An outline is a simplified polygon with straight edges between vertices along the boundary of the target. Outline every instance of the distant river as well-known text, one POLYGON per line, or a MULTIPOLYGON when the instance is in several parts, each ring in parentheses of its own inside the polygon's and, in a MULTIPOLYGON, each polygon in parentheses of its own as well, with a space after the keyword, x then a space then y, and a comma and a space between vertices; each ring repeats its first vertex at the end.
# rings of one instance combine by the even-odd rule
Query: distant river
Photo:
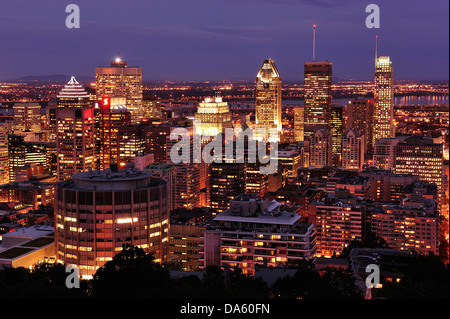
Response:
MULTIPOLYGON (((415 96, 414 95, 404 96, 400 96, 394 97, 394 105, 399 106, 425 105, 436 105, 449 104, 449 94, 439 94, 437 95, 415 96)), ((303 100, 292 100, 286 99, 281 103, 286 104, 303 104, 303 100)), ((332 101, 336 102, 341 105, 345 105, 350 98, 337 98, 332 101)))

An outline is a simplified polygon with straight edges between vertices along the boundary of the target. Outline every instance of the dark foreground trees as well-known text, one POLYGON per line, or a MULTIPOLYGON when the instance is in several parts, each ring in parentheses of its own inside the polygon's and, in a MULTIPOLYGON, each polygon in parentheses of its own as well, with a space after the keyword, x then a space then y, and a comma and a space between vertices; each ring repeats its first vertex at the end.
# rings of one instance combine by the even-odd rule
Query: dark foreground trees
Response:
MULTIPOLYGON (((136 247, 124 246, 122 251, 98 270, 92 280, 80 280, 80 288, 67 289, 65 282, 68 274, 62 264, 40 264, 32 269, 20 268, 8 268, 0 271, 0 300, 15 298, 37 299, 42 298, 58 298, 71 299, 75 298, 94 299, 106 298, 111 299, 256 299, 278 298, 289 299, 295 298, 308 299, 355 299, 364 297, 355 284, 355 279, 351 272, 344 270, 328 269, 321 273, 314 270, 313 264, 306 262, 289 266, 297 270, 293 276, 288 276, 278 279, 270 286, 260 278, 250 277, 243 274, 239 268, 224 270, 213 266, 207 267, 202 274, 195 273, 179 278, 171 277, 169 267, 155 262, 153 256, 136 247)), ((436 256, 419 257, 411 266, 401 283, 386 287, 382 297, 389 298, 431 298, 436 295, 448 297, 448 269, 436 256)))

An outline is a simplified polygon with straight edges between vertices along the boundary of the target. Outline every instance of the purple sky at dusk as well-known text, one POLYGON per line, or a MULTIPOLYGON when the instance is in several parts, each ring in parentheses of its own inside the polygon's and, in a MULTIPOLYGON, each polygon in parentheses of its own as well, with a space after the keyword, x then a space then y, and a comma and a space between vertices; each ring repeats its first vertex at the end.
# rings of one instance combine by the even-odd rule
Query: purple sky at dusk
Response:
POLYGON ((316 23, 316 59, 333 61, 333 76, 345 79, 373 79, 375 35, 379 35, 378 55, 389 55, 394 64, 394 78, 398 80, 449 80, 449 0, 422 1, 414 0, 227 0, 68 0, 0 0, 0 80, 11 79, 29 75, 65 74, 79 76, 94 76, 95 67, 108 65, 118 52, 132 66, 142 66, 145 80, 253 80, 265 58, 273 58, 284 81, 303 81, 303 62, 312 60, 312 25, 316 23), (81 29, 66 29, 65 22, 67 15, 64 8, 71 3, 79 4, 81 15, 81 29), (376 3, 381 10, 381 29, 369 29, 365 27, 366 5, 376 3))

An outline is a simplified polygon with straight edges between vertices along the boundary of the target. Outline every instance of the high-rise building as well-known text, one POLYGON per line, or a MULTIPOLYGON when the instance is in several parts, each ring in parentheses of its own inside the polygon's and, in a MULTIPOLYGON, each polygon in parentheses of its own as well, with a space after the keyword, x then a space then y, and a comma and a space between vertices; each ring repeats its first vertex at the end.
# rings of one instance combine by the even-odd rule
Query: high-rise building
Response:
POLYGON ((345 133, 342 139, 342 167, 348 169, 353 169, 362 170, 364 162, 365 145, 364 144, 364 135, 361 135, 359 131, 355 129, 348 129, 345 133))
POLYGON ((209 169, 209 194, 211 211, 216 214, 224 211, 229 208, 230 201, 237 196, 245 192, 245 163, 238 163, 234 160, 230 161, 227 160, 222 163, 211 163, 209 169))
POLYGON ((200 268, 204 268, 211 265, 221 267, 240 267, 243 274, 254 276, 257 266, 274 267, 301 260, 314 261, 316 249, 316 241, 315 230, 312 224, 302 222, 299 214, 286 211, 281 207, 281 203, 261 198, 256 195, 242 194, 231 201, 229 209, 219 214, 211 221, 211 225, 207 227, 203 235, 203 251, 201 251, 200 268))
POLYGON ((3 122, 0 122, 0 185, 5 184, 9 182, 9 174, 8 153, 8 127, 7 123, 3 122))
POLYGON ((64 87, 58 95, 58 106, 56 114, 57 120, 57 180, 62 181, 69 178, 75 173, 86 171, 89 167, 94 168, 94 110, 90 105, 89 96, 79 83, 72 77, 70 81, 64 87))
POLYGON ((122 126, 129 125, 131 124, 131 114, 127 110, 125 104, 127 99, 116 97, 103 97, 98 115, 99 117, 99 132, 98 137, 100 141, 99 146, 99 152, 97 156, 98 158, 100 169, 105 169, 110 167, 111 163, 115 163, 119 164, 120 156, 120 130, 122 126))
POLYGON ((325 129, 330 130, 332 89, 332 62, 306 62, 304 68, 304 112, 305 126, 304 133, 306 138, 312 137, 317 129, 325 129))
POLYGON ((430 182, 436 184, 438 192, 438 206, 439 210, 443 196, 443 144, 434 143, 433 138, 421 136, 412 136, 395 145, 395 173, 400 174, 409 174, 418 175, 421 180, 430 182))
POLYGON ((96 67, 96 92, 97 100, 101 100, 102 96, 117 97, 126 97, 126 106, 132 117, 132 123, 136 123, 141 121, 144 115, 143 104, 142 68, 138 67, 129 67, 126 62, 122 60, 119 57, 112 61, 109 67, 96 67))
POLYGON ((294 108, 294 138, 295 142, 305 141, 304 140, 304 106, 299 106, 294 108))
POLYGON ((343 126, 343 107, 337 103, 333 103, 331 107, 330 130, 332 137, 332 145, 333 143, 332 149, 334 165, 336 167, 340 166, 342 158, 342 143, 344 131, 343 126))
POLYGON ((167 136, 167 163, 173 166, 175 174, 175 180, 174 193, 176 197, 172 200, 177 204, 174 208, 182 208, 191 209, 201 206, 201 169, 205 162, 199 163, 196 158, 194 162, 194 148, 201 153, 201 144, 194 143, 193 127, 187 127, 189 134, 189 142, 190 148, 189 157, 184 159, 186 160, 179 163, 174 163, 171 156, 172 148, 180 141, 175 139, 170 139, 170 135, 167 136))
POLYGON ((138 154, 144 154, 146 146, 146 127, 141 124, 132 124, 120 127, 119 132, 119 162, 122 166, 127 163, 131 163, 138 154))
POLYGON ((155 119, 162 120, 161 102, 159 98, 155 96, 148 96, 143 98, 143 118, 148 119, 155 119))
POLYGON ((372 145, 374 145, 376 141, 382 138, 395 138, 395 129, 393 123, 394 92, 393 81, 393 67, 389 57, 385 56, 380 56, 376 61, 375 69, 374 92, 374 103, 373 122, 372 145))
POLYGON ((271 58, 264 61, 262 66, 256 77, 256 94, 255 109, 256 133, 255 137, 260 140, 264 139, 268 140, 270 136, 270 132, 273 128, 277 133, 279 137, 275 137, 275 141, 280 141, 280 136, 282 128, 281 112, 282 94, 282 79, 278 70, 273 60, 271 58), (261 129, 260 133, 257 132, 261 129))
POLYGON ((14 119, 14 130, 17 132, 29 131, 37 133, 41 133, 41 107, 39 103, 35 102, 26 102, 22 103, 15 103, 13 107, 14 119))
POLYGON ((344 108, 344 131, 351 129, 355 129, 365 136, 365 152, 373 152, 372 137, 373 113, 373 100, 361 99, 357 99, 355 100, 348 100, 344 108))
POLYGON ((332 137, 328 130, 322 129, 318 129, 310 139, 310 149, 309 153, 310 153, 309 165, 313 166, 318 168, 326 166, 332 166, 332 137))
POLYGON ((228 128, 232 129, 232 114, 229 109, 228 103, 222 101, 222 97, 217 93, 214 99, 209 97, 202 102, 200 102, 196 113, 194 123, 196 126, 196 134, 207 137, 214 137, 221 133, 225 134, 225 129, 228 128))
POLYGON ((107 170, 82 172, 74 174, 72 178, 62 182, 57 183, 55 191, 55 235, 56 257, 59 262, 78 265, 81 278, 90 279, 98 268, 102 266, 122 250, 122 245, 128 244, 142 248, 147 253, 152 253, 156 262, 162 263, 168 261, 169 253, 169 214, 167 198, 167 187, 166 182, 160 179, 152 179, 151 174, 137 170, 131 167, 125 170, 118 170, 116 164, 107 170))
POLYGON ((8 147, 7 145, 8 152, 8 161, 9 177, 9 181, 11 182, 15 181, 15 170, 16 168, 24 166, 26 162, 25 161, 26 148, 24 138, 23 136, 15 134, 8 134, 8 147))
POLYGON ((383 169, 395 169, 395 146, 402 140, 399 138, 383 138, 376 141, 373 148, 373 166, 383 169))

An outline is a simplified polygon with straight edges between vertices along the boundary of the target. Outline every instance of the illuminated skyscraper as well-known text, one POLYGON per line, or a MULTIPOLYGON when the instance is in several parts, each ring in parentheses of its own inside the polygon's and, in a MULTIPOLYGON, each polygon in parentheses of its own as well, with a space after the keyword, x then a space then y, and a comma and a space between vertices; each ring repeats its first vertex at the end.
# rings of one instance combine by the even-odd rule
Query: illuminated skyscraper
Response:
POLYGON ((0 122, 0 185, 4 184, 9 183, 9 175, 8 154, 8 128, 7 123, 3 122, 0 122))
POLYGON ((232 115, 229 110, 228 103, 222 101, 222 97, 218 94, 216 94, 215 98, 207 98, 202 102, 199 103, 198 109, 195 115, 196 134, 209 137, 214 137, 221 133, 225 133, 225 128, 232 128, 232 115))
POLYGON ((394 92, 393 81, 393 67, 389 57, 385 56, 377 57, 375 68, 374 93, 374 105, 373 122, 372 145, 374 145, 377 140, 383 138, 394 138, 395 136, 393 121, 394 92))
POLYGON ((14 128, 16 132, 30 131, 37 133, 41 132, 41 107, 39 103, 35 102, 27 102, 23 103, 15 103, 13 107, 14 119, 14 128))
POLYGON ((305 121, 305 137, 312 137, 314 133, 317 129, 325 129, 330 130, 331 112, 332 88, 332 62, 306 62, 304 68, 304 105, 305 111, 304 115, 305 121))
POLYGON ((89 96, 79 83, 72 77, 59 94, 58 96, 58 106, 56 114, 57 122, 57 180, 62 181, 69 178, 75 173, 80 172, 87 171, 89 167, 94 168, 94 110, 90 105, 89 96))
POLYGON ((281 116, 282 86, 282 79, 273 60, 267 58, 264 62, 260 70, 257 75, 256 82, 256 100, 255 104, 256 138, 260 140, 264 139, 268 140, 271 129, 275 129, 278 133, 277 141, 279 141, 282 128, 281 116), (258 135, 258 130, 265 130, 265 136, 258 135))
POLYGON ((144 114, 143 103, 142 67, 128 67, 126 62, 121 60, 120 58, 116 58, 113 62, 112 60, 110 67, 96 67, 96 90, 97 100, 100 100, 103 96, 116 97, 126 97, 126 106, 132 117, 132 123, 136 123, 142 120, 144 114))
POLYGON ((294 138, 295 142, 305 141, 304 140, 304 106, 299 106, 294 108, 294 138))
POLYGON ((330 128, 330 132, 332 136, 332 142, 333 146, 332 149, 334 162, 335 166, 339 166, 341 162, 342 158, 342 143, 344 131, 343 130, 343 107, 337 103, 333 103, 331 109, 330 128))
POLYGON ((100 169, 106 169, 113 163, 119 164, 120 156, 120 129, 122 126, 131 124, 131 114, 127 110, 125 104, 127 99, 116 97, 111 98, 103 96, 100 108, 99 117, 99 138, 100 142, 98 158, 99 156, 100 169))
POLYGON ((418 175, 421 180, 430 182, 436 184, 438 192, 438 207, 441 207, 443 195, 443 145, 435 143, 432 138, 420 136, 412 136, 398 143, 395 147, 395 173, 400 174, 409 174, 418 175))

